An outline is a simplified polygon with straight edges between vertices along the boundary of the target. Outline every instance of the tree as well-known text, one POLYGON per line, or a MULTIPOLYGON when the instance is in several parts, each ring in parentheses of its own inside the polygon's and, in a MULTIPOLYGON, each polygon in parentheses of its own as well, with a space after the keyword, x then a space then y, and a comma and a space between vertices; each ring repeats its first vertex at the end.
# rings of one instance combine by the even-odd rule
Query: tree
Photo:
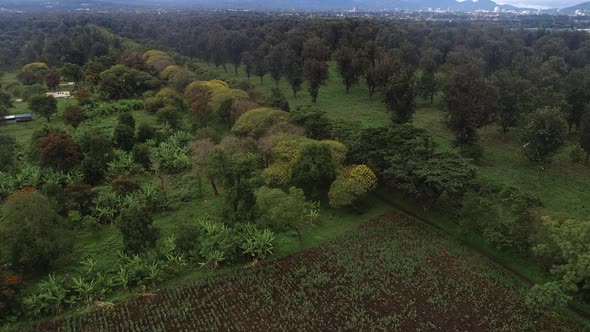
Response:
POLYGON ((307 196, 311 196, 318 197, 322 191, 328 188, 331 182, 333 181, 336 174, 336 164, 334 160, 332 151, 329 146, 318 142, 314 142, 304 144, 301 149, 299 157, 295 162, 292 175, 293 183, 304 190, 307 196))
POLYGON ((65 63, 62 68, 61 73, 61 75, 65 80, 75 82, 80 82, 84 76, 84 73, 79 65, 70 63, 65 63))
POLYGON ((4 134, 0 134, 0 171, 7 171, 12 168, 15 163, 17 154, 17 142, 15 137, 8 135, 4 134))
POLYGON ((53 201, 34 190, 17 192, 9 197, 3 209, 3 216, 0 220, 0 238, 4 245, 0 248, 6 250, 2 256, 10 260, 14 266, 30 271, 46 271, 50 266, 68 247, 68 239, 62 226, 62 222, 54 207, 53 201))
POLYGON ((418 85, 419 85, 419 90, 422 97, 429 100, 431 105, 433 104, 434 96, 438 88, 436 78, 434 72, 429 70, 425 70, 421 73, 418 85))
POLYGON ((226 220, 236 223, 239 222, 246 222, 254 220, 256 199, 255 194, 255 190, 262 185, 262 181, 259 166, 259 161, 258 157, 252 154, 236 154, 226 159, 227 165, 222 169, 223 183, 226 191, 224 204, 223 215, 226 220))
POLYGON ((4 116, 8 114, 10 109, 10 108, 14 107, 14 106, 11 100, 11 96, 9 94, 2 92, 0 92, 0 116, 4 116))
POLYGON ((149 90, 157 88, 160 84, 159 80, 147 73, 121 65, 116 65, 100 74, 100 81, 99 90, 108 95, 110 99, 116 99, 114 100, 129 98, 137 96, 149 90))
POLYGON ((303 77, 303 68, 304 66, 302 58, 298 57, 296 53, 292 49, 288 48, 284 57, 284 64, 283 64, 285 76, 290 86, 292 91, 295 98, 297 97, 297 92, 300 91, 304 80, 303 77))
POLYGON ((270 188, 265 186, 255 190, 256 202, 256 208, 258 213, 257 226, 267 228, 277 231, 293 230, 299 234, 299 226, 304 222, 307 215, 307 206, 304 193, 301 189, 292 187, 286 192, 280 189, 270 188))
POLYGON ((46 165, 54 167, 61 170, 69 170, 77 163, 80 157, 80 152, 78 146, 71 136, 62 130, 58 130, 58 131, 50 133, 38 141, 38 146, 40 150, 40 160, 46 165))
POLYGON ((362 60, 359 55, 355 53, 354 49, 345 46, 336 50, 333 56, 335 61, 337 65, 337 69, 341 76, 342 81, 346 88, 346 93, 349 93, 350 87, 354 84, 358 82, 359 77, 362 73, 363 69, 363 65, 362 60))
POLYGON ((582 69, 573 69, 564 79, 564 87, 566 98, 570 106, 567 118, 570 131, 575 126, 577 130, 583 117, 587 110, 586 106, 590 101, 590 67, 582 69))
POLYGON ((543 217, 539 235, 539 241, 533 248, 533 253, 540 259, 553 265, 551 270, 561 278, 561 282, 566 288, 573 291, 582 290, 587 290, 590 285, 590 268, 587 263, 587 258, 590 253, 588 246, 590 239, 590 221, 586 220, 573 220, 571 219, 562 221, 556 220, 550 217, 543 217))
POLYGON ((115 145, 119 148, 125 151, 131 151, 135 143, 134 129, 127 125, 119 123, 115 128, 113 136, 114 136, 115 145))
POLYGON ((523 152, 529 160, 539 165, 539 179, 544 166, 551 161, 551 157, 563 146, 567 138, 567 123, 562 112, 558 109, 545 107, 538 110, 530 115, 523 131, 522 140, 523 144, 523 152))
POLYGON ((34 113, 46 118, 48 123, 50 122, 51 116, 57 112, 57 103, 56 99, 52 96, 44 95, 35 95, 29 100, 28 104, 30 110, 34 113))
POLYGON ((377 184, 377 178, 368 166, 364 165, 357 165, 342 171, 331 185, 328 195, 331 206, 336 208, 340 207, 351 206, 356 210, 360 210, 358 203, 359 199, 366 195, 369 192, 375 189, 377 184))
POLYGON ((124 112, 120 114, 118 118, 118 122, 119 124, 127 126, 133 129, 135 129, 135 120, 133 116, 130 112, 124 112))
POLYGON ((239 136, 249 136, 255 138, 259 138, 264 135, 266 131, 275 125, 284 124, 288 123, 288 113, 279 110, 262 107, 248 111, 241 116, 237 120, 232 128, 232 132, 239 136))
POLYGON ((475 178, 476 174, 474 166, 463 158, 453 153, 442 152, 431 155, 419 155, 404 164, 398 162, 399 156, 390 159, 391 167, 384 172, 386 180, 393 186, 399 189, 421 201, 424 209, 427 210, 435 204, 443 194, 456 195, 461 194, 465 191, 475 178))
POLYGON ((497 92, 485 79, 483 73, 483 62, 479 59, 473 59, 464 64, 453 67, 448 74, 446 80, 443 85, 444 101, 446 105, 447 121, 447 125, 455 136, 455 141, 456 145, 472 144, 477 141, 477 130, 490 122, 497 109, 497 92))
POLYGON ((174 129, 178 129, 180 125, 181 121, 181 114, 179 110, 172 106, 165 106, 159 110, 156 114, 159 123, 170 125, 169 126, 174 129))
POLYGON ((289 103, 286 98, 283 94, 279 87, 276 86, 271 89, 271 95, 269 99, 269 106, 280 109, 283 111, 288 112, 290 111, 289 103))
POLYGON ((563 286, 557 281, 552 282, 548 282, 544 284, 535 284, 527 293, 525 299, 525 304, 537 315, 541 315, 548 312, 555 312, 562 308, 566 307, 567 305, 573 298, 569 296, 563 291, 563 286))
POLYGON ((71 105, 67 107, 66 108, 63 113, 64 124, 69 125, 70 125, 75 128, 77 128, 80 124, 81 123, 87 119, 84 109, 78 106, 71 105))
POLYGON ((280 44, 270 49, 270 53, 269 53, 266 58, 267 67, 271 76, 275 82, 275 84, 277 87, 283 74, 283 56, 286 50, 285 44, 280 44))
POLYGON ((83 177, 85 182, 89 184, 94 185, 98 184, 104 178, 105 172, 105 165, 98 160, 91 156, 87 156, 82 160, 81 165, 81 169, 83 177))
POLYGON ((226 47, 230 58, 235 70, 235 75, 238 76, 238 68, 242 60, 243 53, 247 46, 248 42, 248 38, 242 31, 233 30, 227 34, 226 43, 226 47))
POLYGON ((310 60, 306 60, 304 64, 304 77, 308 84, 308 90, 312 98, 312 103, 316 103, 320 86, 325 83, 328 78, 328 65, 322 62, 312 59, 310 60))
POLYGON ((501 128, 501 133, 506 134, 510 128, 515 126, 521 115, 521 101, 522 95, 527 87, 527 81, 514 74, 507 70, 496 71, 492 77, 492 83, 498 90, 499 99, 498 100, 498 112, 497 121, 501 128))
POLYGON ((416 92, 414 74, 411 70, 405 69, 391 77, 386 87, 384 97, 387 111, 390 115, 393 122, 401 124, 410 122, 415 111, 415 96, 416 92))
POLYGON ((587 164, 590 158, 590 113, 589 113, 583 117, 581 122, 580 131, 580 135, 579 139, 580 145, 584 150, 586 153, 586 162, 587 164))
POLYGON ((53 67, 52 68, 48 70, 44 77, 45 82, 48 88, 49 89, 54 91, 59 85, 60 84, 61 76, 57 68, 53 67))
POLYGON ((152 226, 153 221, 151 212, 143 203, 135 203, 127 207, 122 209, 116 221, 116 225, 121 233, 123 240, 123 245, 124 251, 130 254, 141 254, 146 250, 154 247, 159 236, 159 230, 152 226))
POLYGON ((260 78, 261 85, 263 85, 263 80, 264 76, 268 71, 266 59, 267 53, 267 49, 268 45, 267 44, 263 44, 258 47, 258 48, 255 53, 254 58, 254 64, 253 62, 254 70, 255 74, 260 78))

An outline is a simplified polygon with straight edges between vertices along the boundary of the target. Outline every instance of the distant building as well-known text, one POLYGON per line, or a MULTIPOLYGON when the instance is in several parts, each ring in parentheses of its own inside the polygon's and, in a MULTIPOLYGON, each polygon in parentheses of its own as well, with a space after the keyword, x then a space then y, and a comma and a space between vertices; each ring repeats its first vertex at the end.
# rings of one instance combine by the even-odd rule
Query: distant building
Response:
POLYGON ((496 13, 500 13, 502 12, 502 8, 498 6, 497 5, 494 9, 495 14, 496 13))
POLYGON ((28 113, 24 114, 11 115, 0 117, 0 125, 8 124, 12 124, 32 121, 32 114, 28 113))
POLYGON ((57 92, 47 92, 46 95, 51 96, 52 96, 55 98, 70 98, 70 91, 61 91, 57 92))

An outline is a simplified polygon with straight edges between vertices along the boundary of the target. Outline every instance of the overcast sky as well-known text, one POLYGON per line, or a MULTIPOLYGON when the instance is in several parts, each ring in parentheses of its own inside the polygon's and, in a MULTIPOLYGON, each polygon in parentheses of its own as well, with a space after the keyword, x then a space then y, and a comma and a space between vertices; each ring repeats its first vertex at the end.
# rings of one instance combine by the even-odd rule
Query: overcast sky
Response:
POLYGON ((586 1, 584 0, 498 0, 495 2, 505 4, 509 4, 521 7, 549 8, 559 8, 568 7, 586 1))

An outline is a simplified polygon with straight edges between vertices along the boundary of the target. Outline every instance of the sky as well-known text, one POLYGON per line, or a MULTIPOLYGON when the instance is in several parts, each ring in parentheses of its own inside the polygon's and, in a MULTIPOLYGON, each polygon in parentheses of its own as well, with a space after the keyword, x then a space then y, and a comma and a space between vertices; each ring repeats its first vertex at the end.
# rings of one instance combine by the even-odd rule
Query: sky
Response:
POLYGON ((498 0, 495 2, 503 4, 508 4, 520 7, 545 8, 562 8, 572 6, 587 0, 498 0))

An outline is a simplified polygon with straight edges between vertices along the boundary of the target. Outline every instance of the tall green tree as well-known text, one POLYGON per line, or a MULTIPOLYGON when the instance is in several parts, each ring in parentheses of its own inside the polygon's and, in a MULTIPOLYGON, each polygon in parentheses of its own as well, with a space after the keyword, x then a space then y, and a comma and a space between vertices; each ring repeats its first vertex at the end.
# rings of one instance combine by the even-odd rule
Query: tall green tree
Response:
POLYGON ((464 64, 451 67, 447 75, 447 78, 443 85, 444 101, 446 105, 446 115, 447 125, 453 133, 455 137, 455 141, 456 145, 475 144, 478 138, 478 130, 485 125, 491 122, 497 109, 497 91, 484 77, 484 68, 482 59, 472 58, 464 64))
POLYGON ((328 66, 326 63, 315 60, 306 60, 304 66, 304 77, 308 84, 308 90, 310 94, 312 99, 312 103, 316 104, 320 86, 322 85, 327 81, 328 77, 328 66))
POLYGON ((498 100, 497 121, 501 128, 501 133, 506 134, 510 128, 516 126, 522 115, 522 104, 521 100, 525 91, 529 87, 530 83, 517 75, 507 70, 501 70, 494 73, 490 82, 498 89, 498 100))
POLYGON ((14 107, 10 95, 4 92, 0 92, 0 116, 4 116, 8 114, 10 109, 10 108, 14 107))
POLYGON ((137 96, 149 90, 155 89, 160 85, 160 81, 149 74, 145 72, 130 68, 123 65, 116 65, 100 74, 100 81, 99 90, 107 94, 110 99, 123 99, 137 96))
POLYGON ((299 92, 304 81, 303 74, 303 59, 296 54, 292 49, 288 48, 285 54, 284 61, 284 73, 287 80, 291 88, 294 97, 297 97, 297 92, 299 92))
POLYGON ((404 68, 401 72, 397 73, 391 77, 386 87, 384 95, 386 109, 390 116, 393 122, 400 124, 410 122, 415 111, 415 105, 416 85, 413 71, 404 68))
POLYGON ((580 145, 582 148, 586 153, 586 162, 587 164, 590 159, 590 113, 589 111, 582 119, 580 129, 579 137, 579 141, 580 145))
POLYGON ((351 47, 343 46, 336 50, 333 55, 335 61, 337 65, 337 69, 340 74, 342 79, 342 83, 344 84, 346 89, 346 93, 349 93, 350 88, 353 84, 357 83, 360 75, 362 74, 363 68, 362 58, 351 47))
POLYGON ((51 116, 57 113, 57 103, 56 99, 52 96, 46 95, 35 95, 29 100, 28 105, 30 110, 34 113, 46 118, 49 123, 51 119, 51 116))
POLYGON ((539 178, 543 169, 546 164, 550 163, 552 156, 555 155, 564 144, 567 138, 567 123, 563 114, 559 109, 546 107, 540 109, 529 115, 527 123, 523 131, 522 140, 523 144, 523 153, 529 160, 538 164, 539 168, 539 178))
POLYGON ((15 164, 17 152, 17 145, 16 138, 12 136, 4 134, 0 134, 0 171, 6 171, 10 169, 15 164))
POLYGON ((65 233, 62 221, 55 209, 54 204, 51 200, 37 191, 29 192, 14 193, 6 202, 0 222, 0 238, 3 244, 0 248, 4 254, 0 255, 17 267, 29 271, 46 271, 57 258, 64 253, 69 244, 68 237, 65 233))
POLYGON ((306 143, 301 149, 300 155, 293 168, 292 179, 296 186, 302 188, 308 196, 318 197, 324 191, 326 191, 330 184, 334 179, 336 175, 336 165, 330 147, 324 144, 316 143, 306 143))
POLYGON ((153 223, 152 214, 149 208, 147 208, 143 203, 135 203, 121 210, 121 212, 116 221, 116 225, 120 232, 123 238, 123 243, 124 251, 131 254, 140 254, 151 248, 155 247, 156 242, 159 236, 159 230, 152 225, 153 223))

